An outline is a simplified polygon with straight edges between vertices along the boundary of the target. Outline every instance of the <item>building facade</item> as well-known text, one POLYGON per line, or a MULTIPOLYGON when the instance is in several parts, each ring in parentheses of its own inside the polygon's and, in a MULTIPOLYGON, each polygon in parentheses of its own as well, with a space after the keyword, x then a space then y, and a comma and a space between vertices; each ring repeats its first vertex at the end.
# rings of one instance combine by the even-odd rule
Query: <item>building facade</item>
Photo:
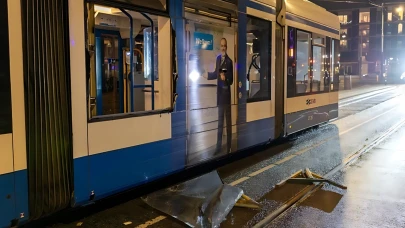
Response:
MULTIPOLYGON (((404 12, 405 4, 400 4, 384 5, 384 12, 381 7, 371 7, 367 4, 362 6, 347 4, 325 4, 319 4, 332 12, 338 15, 341 25, 340 57, 341 69, 341 74, 360 75, 360 76, 381 74, 381 62, 383 62, 383 68, 384 72, 393 71, 392 66, 402 66, 401 62, 405 63, 405 46, 404 19, 404 12), (382 50, 382 36, 384 41, 382 50), (384 28, 382 25, 384 20, 384 28)), ((312 1, 318 4, 319 1, 312 1)))

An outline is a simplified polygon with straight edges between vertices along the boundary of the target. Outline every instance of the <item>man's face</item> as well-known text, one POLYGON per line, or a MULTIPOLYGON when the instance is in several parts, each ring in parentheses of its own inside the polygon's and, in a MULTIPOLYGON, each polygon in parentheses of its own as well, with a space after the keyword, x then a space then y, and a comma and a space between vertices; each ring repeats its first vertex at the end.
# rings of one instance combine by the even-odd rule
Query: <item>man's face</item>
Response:
POLYGON ((220 45, 220 47, 222 55, 225 55, 227 50, 227 44, 225 40, 223 39, 222 38, 220 45))

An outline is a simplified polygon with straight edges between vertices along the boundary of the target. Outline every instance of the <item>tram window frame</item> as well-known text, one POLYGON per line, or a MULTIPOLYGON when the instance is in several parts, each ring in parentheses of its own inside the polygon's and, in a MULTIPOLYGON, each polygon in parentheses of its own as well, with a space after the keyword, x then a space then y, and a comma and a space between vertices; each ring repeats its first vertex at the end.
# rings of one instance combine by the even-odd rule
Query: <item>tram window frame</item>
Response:
MULTIPOLYGON (((246 100, 247 103, 250 103, 262 101, 271 100, 271 91, 272 69, 272 50, 273 52, 272 44, 273 46, 272 39, 272 30, 273 26, 271 21, 247 14, 248 22, 254 20, 260 23, 267 23, 268 27, 266 30, 268 33, 268 37, 266 37, 268 46, 267 49, 267 59, 265 58, 262 60, 260 57, 260 66, 266 62, 268 63, 267 68, 267 73, 260 70, 259 74, 260 80, 260 88, 258 94, 263 88, 266 93, 260 94, 260 97, 248 97, 246 100), (262 79, 267 74, 267 83, 262 83, 263 81, 266 82, 266 79, 262 79), (267 85, 267 91, 264 87, 264 85, 267 85), (263 76, 262 73, 266 73, 263 76)), ((246 58, 247 70, 246 68, 247 74, 250 74, 249 69, 250 62, 252 65, 252 59, 246 58)), ((256 49, 260 49, 260 53, 264 50, 262 46, 263 42, 259 42, 259 47, 256 49)), ((251 79, 246 79, 249 83, 249 88, 251 84, 251 79)), ((252 44, 252 49, 254 48, 252 44)))
MULTIPOLYGON (((330 77, 331 75, 330 66, 327 66, 327 63, 331 61, 330 55, 328 49, 331 44, 331 38, 327 36, 289 26, 288 28, 288 32, 294 32, 289 35, 287 50, 289 56, 293 55, 293 58, 287 58, 287 98, 303 96, 317 94, 330 93, 331 83, 330 77), (311 81, 308 85, 311 87, 308 92, 301 93, 297 93, 296 88, 296 82, 297 78, 296 71, 297 60, 298 40, 298 32, 306 33, 310 35, 309 50, 309 56, 308 54, 309 62, 309 73, 311 77, 311 81), (326 68, 329 73, 329 78, 326 85, 324 82, 324 89, 320 91, 312 91, 313 81, 312 82, 313 74, 313 63, 314 55, 313 57, 314 47, 318 47, 316 46, 324 48, 324 52, 325 58, 322 58, 324 63, 323 72, 326 68), (318 43, 313 39, 314 35, 323 37, 322 43, 318 43), (294 50, 289 50, 291 46, 294 50)), ((321 79, 324 74, 321 73, 321 79)))
MULTIPOLYGON (((300 32, 305 33, 309 35, 308 38, 308 65, 309 69, 307 75, 307 81, 310 76, 311 78, 312 62, 312 33, 304 30, 298 29, 296 29, 296 33, 295 38, 296 36, 295 43, 295 59, 296 67, 298 64, 298 32, 300 32)), ((295 82, 295 86, 294 84, 295 90, 294 88, 295 94, 296 96, 303 95, 311 94, 311 91, 312 81, 307 83, 310 88, 310 91, 308 92, 298 93, 296 83, 297 85, 297 70, 295 70, 295 76, 294 74, 295 82)), ((304 85, 305 83, 305 74, 304 76, 304 85)))
POLYGON ((330 86, 330 90, 331 92, 335 92, 339 91, 339 83, 340 71, 339 73, 340 65, 340 40, 332 38, 330 38, 330 54, 331 58, 329 58, 330 60, 330 86))
POLYGON ((12 113, 11 90, 11 74, 10 70, 9 41, 9 32, 8 28, 9 26, 7 6, 8 5, 7 1, 2 1, 0 4, 0 8, 2 12, 1 17, 0 27, 2 28, 0 39, 2 44, 5 45, 3 51, 1 55, 3 61, 0 64, 1 68, 0 69, 0 103, 1 107, 0 116, 0 134, 7 134, 12 133, 12 113))
MULTIPOLYGON (((89 123, 106 121, 153 115, 165 113, 171 113, 173 110, 173 105, 172 101, 174 88, 173 85, 172 78, 164 80, 172 82, 167 86, 163 87, 160 89, 169 90, 170 98, 170 104, 166 104, 167 102, 163 104, 165 108, 156 108, 156 95, 161 92, 156 84, 161 76, 159 74, 159 62, 154 64, 157 69, 159 77, 154 74, 155 90, 155 110, 132 111, 132 113, 129 107, 127 111, 110 114, 92 115, 92 101, 90 83, 90 78, 96 76, 96 69, 94 69, 94 75, 91 75, 92 69, 88 68, 88 64, 94 61, 94 67, 96 60, 96 52, 95 48, 96 44, 96 29, 94 25, 92 28, 92 35, 94 39, 91 42, 93 46, 90 45, 90 38, 88 38, 89 28, 89 24, 87 20, 87 5, 91 4, 118 9, 122 9, 133 12, 147 14, 158 18, 163 17, 168 20, 164 23, 170 23, 170 45, 174 45, 173 40, 174 35, 170 17, 167 13, 152 9, 145 10, 141 7, 133 5, 127 6, 129 4, 119 3, 108 1, 103 2, 92 0, 87 0, 85 3, 85 27, 86 57, 86 95, 87 99, 88 121, 89 123), (94 53, 92 61, 89 55, 92 51, 94 53), (125 5, 125 8, 120 6, 125 5)), ((145 95, 151 93, 150 88, 137 88, 133 87, 134 92, 137 90, 142 89, 145 95)), ((170 61, 169 69, 174 70, 173 61, 170 61)), ((159 22, 154 25, 156 33, 159 29, 159 22)), ((160 35, 156 34, 157 38, 156 44, 157 46, 160 35)), ((122 99, 130 100, 130 97, 127 93, 127 97, 122 99)), ((173 48, 169 46, 170 52, 173 52, 173 48)), ((135 40, 136 36, 134 36, 134 49, 136 42, 135 40)), ((171 53, 171 58, 174 58, 174 53, 171 53)), ((136 105, 135 99, 132 105, 136 105)), ((171 76, 173 75, 169 74, 164 77, 171 76)), ((159 59, 160 52, 158 51, 158 57, 159 59)), ((125 58, 121 60, 125 63, 125 58)), ((126 92, 130 94, 132 92, 128 91, 126 92)), ((144 99, 145 105, 146 103, 145 97, 144 99)), ((146 27, 151 28, 151 25, 146 27)), ((120 99, 118 102, 122 102, 120 99)), ((124 54, 119 51, 119 53, 124 54)))
MULTIPOLYGON (((327 92, 329 91, 329 87, 330 86, 325 83, 325 71, 327 60, 326 56, 328 52, 327 50, 328 44, 327 45, 328 40, 328 36, 322 35, 316 33, 312 33, 313 38, 312 39, 312 55, 311 59, 312 67, 311 66, 312 72, 312 79, 311 92, 314 93, 318 93, 327 92), (319 84, 318 89, 317 91, 313 91, 314 85, 314 80, 315 64, 313 63, 316 63, 314 58, 315 48, 321 48, 321 60, 320 67, 321 69, 319 75, 319 84), (321 39, 322 41, 321 43, 317 43, 314 41, 318 39, 321 39), (314 35, 318 37, 314 39, 314 35), (323 82, 323 88, 322 85, 322 80, 323 82)), ((329 83, 327 84, 330 84, 330 80, 329 83)))

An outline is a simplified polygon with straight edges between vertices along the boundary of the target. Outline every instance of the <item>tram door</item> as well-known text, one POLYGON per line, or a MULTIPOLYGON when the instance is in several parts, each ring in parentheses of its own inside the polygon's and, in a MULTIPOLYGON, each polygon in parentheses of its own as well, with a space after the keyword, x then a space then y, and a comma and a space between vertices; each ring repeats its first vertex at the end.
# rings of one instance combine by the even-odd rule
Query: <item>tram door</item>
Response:
POLYGON ((124 96, 124 91, 122 53, 122 41, 119 32, 104 30, 96 30, 96 47, 98 50, 96 58, 96 99, 97 115, 105 115, 123 113, 124 109, 124 102, 120 98, 124 96))

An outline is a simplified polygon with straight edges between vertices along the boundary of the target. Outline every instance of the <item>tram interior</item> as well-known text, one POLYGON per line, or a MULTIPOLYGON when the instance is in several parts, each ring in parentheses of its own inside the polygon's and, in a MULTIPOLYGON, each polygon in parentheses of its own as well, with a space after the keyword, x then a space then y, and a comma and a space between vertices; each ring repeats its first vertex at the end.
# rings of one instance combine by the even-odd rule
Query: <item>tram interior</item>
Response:
POLYGON ((271 23, 267 21, 249 17, 247 27, 247 67, 246 65, 247 73, 247 90, 249 99, 256 98, 267 98, 270 94, 270 85, 269 81, 271 80, 271 34, 271 23))
POLYGON ((116 8, 93 4, 88 4, 88 15, 94 15, 94 17, 88 16, 88 38, 89 46, 93 46, 94 52, 91 53, 91 75, 89 85, 91 100, 96 101, 91 104, 91 111, 93 116, 97 116, 140 111, 148 111, 162 108, 159 95, 158 44, 159 16, 127 10, 122 11, 116 8), (130 47, 131 19, 132 17, 133 45, 133 82, 132 84, 130 47), (152 102, 152 87, 153 89, 154 102, 152 102), (153 22, 154 32, 152 33, 152 25, 151 21, 153 22), (152 57, 154 62, 152 67, 152 57), (152 36, 154 39, 152 44, 152 36))
POLYGON ((325 53, 325 39, 323 36, 302 31, 298 30, 297 33, 297 61, 296 84, 296 91, 298 94, 312 92, 324 91, 325 87, 325 77, 324 73, 325 61, 326 58, 325 53))

